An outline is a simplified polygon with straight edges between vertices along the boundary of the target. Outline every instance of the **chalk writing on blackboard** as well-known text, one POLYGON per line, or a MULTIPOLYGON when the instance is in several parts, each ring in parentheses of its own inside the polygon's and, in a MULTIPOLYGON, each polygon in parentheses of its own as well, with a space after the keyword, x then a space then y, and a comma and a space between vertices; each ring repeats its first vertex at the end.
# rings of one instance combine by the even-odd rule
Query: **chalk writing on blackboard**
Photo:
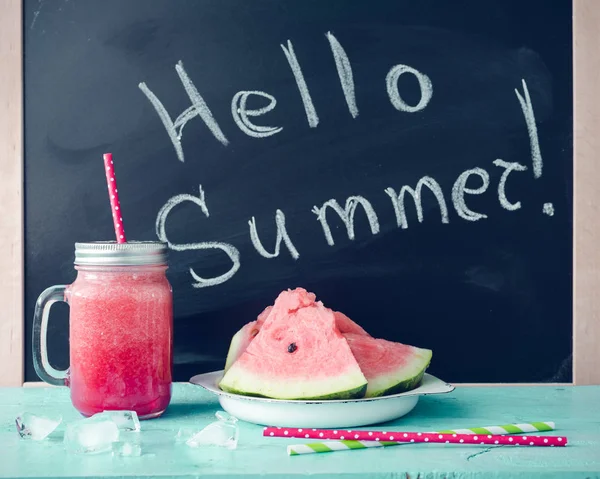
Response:
POLYGON ((326 36, 329 41, 335 62, 337 71, 348 108, 353 118, 357 117, 359 113, 356 102, 355 91, 352 69, 348 56, 340 43, 329 31, 326 36))
POLYGON ((204 191, 200 185, 198 197, 187 194, 183 194, 177 195, 169 199, 165 205, 161 208, 157 216, 156 227, 157 236, 161 241, 168 242, 169 248, 175 251, 218 249, 226 253, 232 263, 231 268, 225 273, 216 277, 210 278, 203 278, 196 274, 191 267, 189 273, 196 282, 191 285, 197 288, 214 286, 223 283, 233 277, 240 267, 240 257, 239 250, 230 244, 221 242, 208 242, 177 244, 168 241, 165 229, 167 217, 172 209, 181 203, 189 201, 199 206, 206 217, 209 218, 209 211, 206 204, 204 191))
POLYGON ((250 229, 250 237, 253 245, 260 255, 266 258, 273 258, 279 256, 279 254, 282 240, 283 241, 294 259, 298 259, 300 255, 289 236, 285 224, 285 215, 281 210, 277 209, 275 217, 277 232, 275 248, 274 253, 269 253, 264 247, 258 235, 255 218, 253 216, 248 222, 250 229))
POLYGON ((465 171, 459 175, 452 188, 452 200, 457 214, 462 218, 468 221, 477 221, 481 219, 488 218, 486 214, 473 211, 466 204, 465 194, 476 195, 482 194, 489 188, 489 174, 483 168, 477 167, 465 171), (471 175, 478 175, 481 179, 481 185, 475 189, 467 187, 467 183, 471 175))
POLYGON ((308 123, 311 128, 317 127, 319 119, 310 94, 300 65, 296 57, 291 41, 289 39, 287 43, 287 49, 283 44, 281 47, 287 59, 297 84, 304 107, 308 123))
MULTIPOLYGON (((198 116, 215 138, 226 147, 229 141, 220 127, 213 113, 188 75, 181 61, 174 67, 192 104, 173 121, 164 105, 145 83, 140 83, 139 87, 155 109, 174 147, 177 158, 183 162, 185 158, 182 141, 184 125, 198 116)), ((178 205, 188 201, 197 204, 207 219, 210 215, 201 184, 198 197, 187 194, 174 195, 158 212, 155 226, 157 237, 175 251, 218 249, 227 255, 231 263, 230 269, 217 277, 201 278, 191 267, 189 271, 194 281, 191 286, 200 288, 218 285, 231 279, 241 267, 240 252, 234 245, 222 242, 204 242, 179 244, 171 243, 165 230, 168 214, 178 205)), ((385 78, 385 88, 391 104, 401 114, 418 112, 426 108, 433 99, 433 83, 429 76, 408 65, 398 64, 391 67, 385 78), (420 86, 420 99, 415 105, 409 104, 403 99, 398 87, 398 79, 405 74, 413 75, 420 86)), ((380 233, 380 219, 370 201, 356 192, 340 204, 334 197, 311 209, 320 225, 327 245, 334 246, 335 241, 326 215, 334 213, 344 222, 348 239, 355 240, 354 218, 359 210, 366 216, 372 236, 380 233)), ((257 118, 273 110, 277 104, 277 99, 266 91, 238 91, 233 97, 230 108, 235 124, 249 137, 262 138, 278 134, 285 127, 260 124, 257 118), (260 109, 247 109, 247 102, 251 96, 264 98, 266 102, 260 109)), ((441 224, 449 224, 450 218, 446 198, 440 184, 431 176, 422 176, 414 187, 405 184, 398 190, 391 185, 381 189, 391 199, 398 229, 407 229, 409 225, 406 210, 406 199, 411 196, 419 224, 424 221, 422 198, 426 192, 437 199, 441 224)), ((457 215, 464 220, 474 222, 489 218, 485 212, 472 209, 469 205, 468 197, 484 194, 490 187, 490 174, 483 167, 474 167, 460 173, 454 182, 450 195, 451 203, 457 215)), ((256 220, 254 216, 248 220, 250 240, 257 253, 267 259, 279 257, 282 242, 294 260, 299 260, 300 254, 286 228, 284 211, 277 209, 275 213, 276 238, 274 247, 269 251, 260 239, 256 220)), ((342 90, 350 115, 355 119, 359 113, 351 64, 348 55, 337 39, 329 31, 326 35, 330 47, 342 90)), ((541 178, 543 165, 534 112, 526 81, 522 79, 523 93, 515 87, 515 93, 523 114, 529 138, 534 178, 541 178)), ((292 43, 289 39, 286 45, 280 45, 288 62, 302 102, 309 128, 317 128, 319 118, 292 43)), ((521 200, 507 198, 506 187, 511 173, 528 171, 527 165, 498 158, 492 161, 492 165, 504 169, 497 185, 497 194, 500 205, 507 211, 515 211, 521 208, 521 200)), ((541 211, 548 216, 555 215, 552 203, 545 203, 541 211)))
POLYGON ((493 160, 494 165, 505 168, 498 185, 498 194, 500 203, 502 207, 510 211, 514 211, 521 208, 521 202, 519 201, 511 203, 506 196, 505 187, 508 176, 512 171, 523 171, 527 170, 527 167, 517 162, 507 162, 500 159, 493 160))
POLYGON ((551 216, 555 215, 554 214, 554 207, 552 203, 545 203, 543 206, 543 212, 548 215, 551 216))
POLYGON ((183 134, 183 129, 187 122, 198 116, 202 119, 213 134, 223 145, 227 146, 229 142, 223 133, 212 113, 210 109, 186 73, 180 61, 175 68, 186 91, 192 102, 192 106, 179 115, 174 122, 165 107, 149 88, 143 82, 139 84, 139 87, 154 107, 166 130, 176 151, 177 156, 180 161, 184 162, 184 154, 181 142, 183 134))
POLYGON ((522 80, 524 94, 524 98, 515 87, 515 92, 521 106, 526 123, 530 139, 531 154, 533 166, 534 177, 539 178, 542 174, 542 158, 538 138, 534 112, 529 93, 525 80, 522 80))
POLYGON ((413 113, 423 110, 429 103, 433 94, 433 86, 428 76, 409 66, 405 65, 396 65, 391 68, 386 77, 386 85, 388 95, 393 106, 400 111, 413 113), (401 97, 398 88, 398 81, 401 75, 407 73, 413 74, 417 78, 421 92, 421 98, 417 105, 412 106, 406 103, 401 97))
POLYGON ((256 125, 249 120, 248 116, 260 116, 274 109, 276 105, 276 100, 273 96, 261 91, 240 91, 235 94, 232 100, 231 107, 231 112, 234 120, 237 125, 243 132, 252 137, 259 138, 267 137, 273 135, 282 131, 282 127, 272 127, 256 125), (250 95, 261 96, 268 99, 269 103, 265 106, 257 110, 249 110, 246 106, 248 98, 250 95))
POLYGON ((407 185, 402 186, 398 194, 393 188, 389 187, 385 189, 386 194, 391 198, 397 221, 397 226, 403 229, 408 228, 408 224, 405 211, 404 202, 404 196, 407 192, 412 196, 415 204, 417 214, 417 218, 420 223, 423 222, 423 212, 421 199, 421 195, 423 186, 427 186, 436 198, 440 209, 441 219, 441 223, 448 223, 449 221, 447 206, 441 187, 435 179, 425 176, 420 179, 415 189, 412 188, 407 185))
POLYGON ((335 243, 326 218, 326 211, 328 207, 332 208, 342 220, 346 227, 348 238, 353 241, 355 237, 354 226, 354 217, 357 206, 361 205, 366 215, 373 235, 378 234, 380 229, 377 215, 370 202, 362 196, 352 196, 346 199, 345 208, 342 208, 335 199, 331 199, 325 202, 321 208, 314 206, 312 210, 316 215, 321 224, 328 244, 332 247, 335 243))

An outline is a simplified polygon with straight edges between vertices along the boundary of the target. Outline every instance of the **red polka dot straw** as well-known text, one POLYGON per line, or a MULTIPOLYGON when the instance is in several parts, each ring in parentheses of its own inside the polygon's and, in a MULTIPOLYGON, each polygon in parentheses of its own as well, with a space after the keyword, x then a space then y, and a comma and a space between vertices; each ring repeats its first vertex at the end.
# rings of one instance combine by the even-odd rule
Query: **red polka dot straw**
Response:
POLYGON ((344 441, 344 440, 404 442, 464 444, 530 446, 566 446, 567 438, 563 436, 515 435, 454 434, 431 432, 397 432, 354 430, 337 430, 317 429, 307 430, 292 428, 278 428, 268 427, 263 430, 263 435, 273 437, 305 438, 344 441))
POLYGON ((111 152, 103 155, 106 178, 111 206, 116 239, 117 243, 126 243, 126 238, 123 223, 122 215, 118 193, 113 161, 111 152))

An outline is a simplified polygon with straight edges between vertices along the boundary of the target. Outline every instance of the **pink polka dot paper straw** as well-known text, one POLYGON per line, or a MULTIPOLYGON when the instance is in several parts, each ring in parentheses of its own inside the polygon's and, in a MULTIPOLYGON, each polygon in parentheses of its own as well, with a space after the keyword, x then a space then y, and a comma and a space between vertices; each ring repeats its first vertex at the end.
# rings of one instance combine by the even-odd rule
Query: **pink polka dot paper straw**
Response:
POLYGON ((567 438, 562 436, 516 435, 470 434, 427 432, 398 432, 354 430, 330 430, 295 428, 280 428, 268 427, 263 430, 263 435, 269 437, 280 437, 316 439, 339 441, 371 441, 409 443, 439 443, 481 445, 506 445, 519 446, 558 447, 567 445, 567 438))
POLYGON ((114 171, 114 166, 111 152, 103 155, 106 178, 108 189, 112 212, 113 220, 117 243, 126 243, 126 238, 123 223, 121 208, 118 194, 116 178, 114 171))

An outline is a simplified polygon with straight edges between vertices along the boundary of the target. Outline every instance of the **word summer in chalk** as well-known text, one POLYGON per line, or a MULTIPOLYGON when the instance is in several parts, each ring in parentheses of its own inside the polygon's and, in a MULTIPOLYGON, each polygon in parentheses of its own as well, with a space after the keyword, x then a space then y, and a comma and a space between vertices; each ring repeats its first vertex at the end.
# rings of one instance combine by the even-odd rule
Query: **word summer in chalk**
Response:
MULTIPOLYGON (((442 223, 450 223, 449 211, 452 207, 460 219, 473 222, 488 218, 486 214, 469 208, 468 197, 482 194, 492 187, 496 190, 499 203, 505 210, 514 211, 521 208, 520 201, 507 199, 506 186, 512 173, 526 172, 529 167, 517 162, 509 162, 499 158, 493 160, 490 167, 503 169, 497 184, 491 185, 489 172, 480 166, 458 173, 450 192, 445 194, 437 181, 431 176, 422 176, 415 185, 382 185, 381 191, 391 201, 398 229, 409 228, 407 217, 407 198, 410 197, 420 223, 424 221, 422 198, 426 192, 434 197, 439 208, 439 218, 442 223)), ((186 109, 173 120, 167 109, 145 82, 140 83, 139 87, 157 113, 173 145, 178 159, 184 163, 185 156, 182 144, 184 126, 193 119, 200 118, 216 140, 227 148, 229 140, 216 119, 211 109, 185 70, 181 61, 174 66, 180 81, 191 102, 191 106, 186 109)), ((158 212, 155 225, 157 237, 175 251, 206 250, 220 250, 228 256, 231 266, 227 272, 213 278, 202 278, 190 268, 193 287, 200 288, 220 284, 232 278, 241 267, 240 251, 233 244, 222 242, 201 242, 178 244, 170 242, 166 230, 166 223, 170 212, 177 206, 186 202, 195 203, 206 218, 210 215, 203 186, 199 185, 198 195, 181 194, 171 197, 158 212)), ((385 79, 385 86, 390 103, 401 114, 410 114, 424 110, 433 98, 434 84, 427 74, 405 64, 395 64, 390 67, 385 79), (412 106, 403 99, 398 83, 401 75, 412 75, 417 80, 420 91, 420 100, 412 106)), ((315 216, 316 224, 322 231, 327 245, 334 246, 335 241, 328 219, 328 213, 335 213, 344 223, 347 236, 352 241, 355 237, 354 218, 359 207, 366 216, 372 236, 380 232, 380 219, 370 201, 359 193, 348 197, 340 203, 335 197, 319 205, 306 205, 315 216)), ((230 111, 234 121, 241 131, 253 138, 263 138, 281 133, 282 126, 266 126, 257 124, 258 118, 272 111, 277 105, 277 99, 266 91, 237 91, 232 97, 230 111), (258 109, 248 109, 248 102, 253 96, 268 100, 266 106, 258 109)), ((299 260, 301 254, 287 230, 285 212, 275 207, 274 220, 277 232, 274 247, 269 251, 261 241, 255 217, 248 218, 248 234, 256 253, 267 259, 279 257, 283 243, 292 259, 299 260)), ((325 36, 329 45, 349 113, 353 119, 359 116, 351 62, 343 47, 330 31, 325 36)), ((515 87, 516 100, 520 105, 530 142, 533 177, 541 178, 543 164, 533 106, 525 79, 522 79, 522 91, 515 87)), ((309 128, 318 128, 319 117, 292 43, 289 39, 285 44, 280 45, 296 84, 309 128)), ((550 216, 554 214, 553 204, 545 203, 541 212, 550 216)))

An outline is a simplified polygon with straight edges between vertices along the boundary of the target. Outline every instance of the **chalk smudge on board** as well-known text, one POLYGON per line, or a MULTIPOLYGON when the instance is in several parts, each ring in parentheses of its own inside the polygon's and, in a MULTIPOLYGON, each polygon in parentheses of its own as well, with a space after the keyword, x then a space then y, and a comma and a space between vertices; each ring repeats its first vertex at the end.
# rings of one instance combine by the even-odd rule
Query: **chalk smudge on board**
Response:
POLYGON ((34 17, 30 26, 30 29, 33 29, 37 19, 45 3, 45 0, 38 0, 39 5, 37 10, 34 11, 34 17))

